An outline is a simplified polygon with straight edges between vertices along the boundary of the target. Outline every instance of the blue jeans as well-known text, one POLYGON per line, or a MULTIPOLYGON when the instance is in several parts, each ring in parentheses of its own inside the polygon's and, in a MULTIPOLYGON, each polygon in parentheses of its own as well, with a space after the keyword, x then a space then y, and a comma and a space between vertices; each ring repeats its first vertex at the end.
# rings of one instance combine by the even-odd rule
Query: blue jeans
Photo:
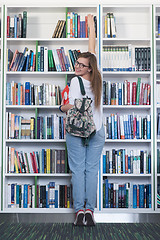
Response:
POLYGON ((101 155, 105 140, 104 127, 102 126, 100 130, 96 132, 96 134, 91 138, 89 142, 89 146, 83 146, 81 137, 76 137, 66 132, 66 139, 68 155, 69 166, 72 173, 73 198, 75 211, 79 211, 80 209, 84 209, 84 202, 86 202, 85 208, 94 211, 95 205, 96 207, 97 191, 98 173, 100 157, 101 155))

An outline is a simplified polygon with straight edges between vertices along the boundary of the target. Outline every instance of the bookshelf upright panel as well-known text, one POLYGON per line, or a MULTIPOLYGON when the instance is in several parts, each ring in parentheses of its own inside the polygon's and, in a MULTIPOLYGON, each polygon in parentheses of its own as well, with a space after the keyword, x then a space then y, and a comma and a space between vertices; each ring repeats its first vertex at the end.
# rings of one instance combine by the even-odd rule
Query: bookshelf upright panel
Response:
POLYGON ((154 208, 153 169, 153 104, 153 100, 152 59, 152 10, 151 5, 102 5, 101 12, 101 37, 101 67, 103 78, 103 99, 104 123, 106 134, 106 141, 101 160, 101 206, 102 212, 122 212, 131 213, 152 212, 154 208), (137 88, 140 92, 135 92, 137 88), (148 125, 148 134, 146 127, 148 125), (144 93, 147 94, 145 98, 144 93))

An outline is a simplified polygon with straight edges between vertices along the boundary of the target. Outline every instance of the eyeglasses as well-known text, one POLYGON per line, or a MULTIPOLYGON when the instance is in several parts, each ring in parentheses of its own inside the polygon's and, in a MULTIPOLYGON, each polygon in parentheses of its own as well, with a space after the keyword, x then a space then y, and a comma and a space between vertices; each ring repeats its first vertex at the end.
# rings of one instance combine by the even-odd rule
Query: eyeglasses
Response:
POLYGON ((84 63, 79 63, 77 60, 75 63, 75 66, 78 66, 78 64, 80 68, 89 67, 89 66, 82 64, 84 63))

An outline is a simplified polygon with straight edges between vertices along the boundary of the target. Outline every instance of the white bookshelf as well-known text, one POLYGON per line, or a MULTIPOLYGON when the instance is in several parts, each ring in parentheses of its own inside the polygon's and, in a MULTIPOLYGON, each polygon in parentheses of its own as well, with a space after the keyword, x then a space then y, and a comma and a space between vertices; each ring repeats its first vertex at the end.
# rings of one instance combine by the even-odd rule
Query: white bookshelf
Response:
MULTIPOLYGON (((29 209, 7 208, 7 187, 9 183, 28 184, 46 184, 50 181, 54 181, 59 184, 69 184, 71 180, 71 174, 11 174, 7 173, 6 146, 12 146, 19 151, 23 149, 27 151, 39 150, 43 148, 49 148, 64 149, 65 145, 65 140, 37 140, 28 140, 6 139, 6 125, 5 112, 11 112, 25 116, 33 116, 37 110, 40 114, 51 116, 51 113, 59 113, 58 106, 10 106, 5 104, 6 94, 6 81, 13 81, 23 83, 27 81, 36 84, 40 84, 44 82, 59 84, 62 90, 65 85, 66 78, 71 79, 75 72, 8 72, 6 69, 6 49, 10 47, 13 52, 17 49, 23 52, 25 45, 30 49, 35 49, 37 40, 39 45, 44 46, 48 46, 49 49, 56 48, 63 46, 67 49, 80 49, 82 52, 87 51, 88 39, 84 38, 78 39, 52 39, 52 35, 58 20, 66 18, 66 7, 68 7, 68 11, 75 11, 80 14, 91 13, 97 16, 97 35, 96 46, 97 58, 101 69, 103 80, 114 82, 124 82, 126 79, 131 82, 136 81, 140 77, 142 82, 151 84, 151 105, 124 105, 120 106, 116 105, 104 105, 103 108, 104 117, 111 113, 130 114, 142 114, 144 117, 147 113, 151 115, 151 139, 143 140, 132 139, 118 140, 106 139, 104 149, 107 150, 125 148, 125 149, 134 150, 140 149, 149 151, 151 154, 151 174, 103 174, 102 158, 100 166, 96 213, 153 213, 155 204, 155 211, 160 211, 157 207, 156 202, 157 184, 160 180, 160 173, 157 173, 157 149, 160 145, 160 140, 158 140, 156 135, 157 117, 157 113, 160 112, 160 106, 156 105, 156 83, 160 81, 160 71, 156 71, 156 49, 160 44, 160 39, 155 38, 155 20, 157 15, 160 14, 160 6, 156 5, 153 6, 154 22, 154 29, 152 29, 152 5, 144 4, 129 5, 125 4, 114 5, 110 4, 101 4, 99 17, 99 6, 96 4, 86 4, 85 6, 75 3, 75 6, 70 4, 67 6, 58 4, 55 6, 16 6, 5 5, 5 20, 3 14, 2 5, 0 9, 1 27, 1 37, 2 33, 3 19, 4 21, 5 31, 4 41, 0 38, 1 50, 4 43, 4 63, 1 56, 1 69, 4 67, 4 104, 0 108, 4 110, 3 119, 3 146, 3 211, 9 213, 74 213, 73 209, 47 209, 39 208, 29 209), (140 47, 146 46, 151 48, 151 66, 154 61, 154 70, 152 66, 150 72, 106 72, 102 70, 102 64, 103 60, 102 53, 102 49, 104 45, 108 45, 112 46, 119 45, 127 45, 129 44, 140 47), (129 182, 137 184, 151 184, 152 198, 152 208, 134 209, 130 208, 124 209, 117 208, 115 209, 103 208, 103 180, 106 176, 110 182, 123 184, 129 182), (22 12, 27 10, 27 38, 6 38, 7 15, 13 16, 22 12), (116 18, 117 36, 115 39, 111 38, 110 39, 104 38, 103 25, 103 15, 108 12, 113 12, 116 18), (154 31, 154 59, 152 57, 153 50, 152 47, 152 30, 154 31), (100 20, 100 30, 99 27, 99 18, 100 20), (154 75, 154 84, 153 81, 153 73, 154 75)), ((2 84, 3 75, 2 70, 0 74, 1 79, 0 83, 2 84)), ((1 96, 3 91, 1 86, 1 96)))
POLYGON ((157 167, 159 159, 157 157, 157 150, 160 149, 160 141, 157 137, 157 127, 158 113, 160 113, 160 106, 158 103, 158 94, 157 96, 158 91, 158 87, 157 87, 160 81, 160 69, 157 68, 157 49, 160 49, 160 40, 158 37, 158 16, 160 16, 160 6, 156 5, 154 5, 153 8, 153 29, 154 47, 154 97, 154 115, 155 133, 155 167, 154 165, 155 171, 155 210, 156 212, 160 212, 160 208, 157 207, 157 198, 158 184, 160 184, 160 174, 158 173, 158 169, 157 167))
MULTIPOLYGON (((82 4, 78 5, 78 4, 73 5, 69 4, 67 6, 56 4, 58 5, 44 6, 39 7, 35 6, 31 7, 25 6, 5 6, 5 33, 7 32, 7 16, 13 16, 16 14, 23 13, 24 10, 27 11, 27 34, 26 38, 7 38, 5 34, 5 46, 4 67, 4 86, 5 100, 6 98, 6 82, 13 81, 23 83, 29 81, 35 84, 41 84, 44 82, 55 84, 60 86, 61 90, 65 87, 66 79, 70 79, 74 76, 74 72, 11 72, 7 71, 6 66, 7 61, 6 56, 6 51, 9 47, 13 52, 17 49, 22 52, 23 52, 25 46, 32 50, 36 48, 36 43, 38 40, 38 45, 44 46, 48 46, 48 49, 58 48, 62 46, 67 50, 70 49, 79 49, 83 52, 88 50, 88 38, 69 39, 65 38, 61 38, 55 39, 51 37, 59 19, 66 20, 66 6, 69 11, 74 11, 81 15, 86 15, 91 13, 97 16, 97 22, 98 20, 98 9, 97 4, 92 4, 83 6, 82 4)), ((75 210, 65 208, 51 209, 35 208, 31 209, 17 208, 12 209, 7 207, 7 186, 12 183, 23 184, 38 184, 45 185, 54 180, 58 184, 71 184, 71 174, 57 174, 59 173, 51 174, 13 174, 7 173, 7 167, 6 146, 12 146, 18 151, 22 150, 29 151, 38 151, 45 148, 65 149, 65 139, 34 139, 30 140, 24 139, 25 140, 17 139, 7 139, 4 136, 3 159, 4 164, 3 175, 3 210, 8 213, 73 213, 75 210)), ((41 115, 45 116, 45 115, 49 116, 53 113, 61 114, 59 111, 59 106, 28 106, 22 105, 18 106, 6 105, 4 102, 4 112, 11 112, 26 117, 34 116, 36 111, 41 115)), ((2 133, 6 136, 6 127, 5 125, 2 133)), ((3 121, 6 126, 5 113, 4 115, 3 121)), ((98 205, 98 196, 97 198, 97 207, 98 205)), ((97 57, 99 53, 97 49, 97 57)), ((98 46, 98 39, 96 44, 98 46)), ((99 29, 97 29, 98 34, 99 29)))
MULTIPOLYGON (((103 81, 108 81, 108 80, 112 83, 118 82, 122 83, 127 79, 131 84, 134 80, 136 83, 138 78, 142 78, 141 79, 143 83, 147 83, 151 85, 151 105, 146 106, 142 105, 104 105, 103 110, 104 116, 108 116, 112 113, 114 114, 118 113, 123 115, 126 114, 139 114, 139 116, 143 116, 149 114, 151 115, 151 139, 143 140, 145 139, 113 139, 106 139, 105 142, 104 151, 114 149, 127 149, 128 151, 133 150, 145 150, 151 154, 151 174, 109 174, 103 173, 103 155, 101 161, 101 212, 104 213, 116 212, 123 213, 146 213, 154 211, 154 189, 153 185, 154 179, 153 167, 154 161, 153 138, 154 140, 153 127, 153 77, 152 79, 153 70, 151 67, 151 71, 133 71, 129 72, 121 71, 103 71, 103 46, 126 46, 130 44, 136 47, 150 47, 152 52, 152 5, 139 5, 141 4, 133 5, 124 5, 101 4, 101 9, 101 66, 103 81), (136 185, 141 184, 151 184, 151 189, 152 199, 151 208, 141 208, 137 207, 136 209, 130 208, 105 208, 103 205, 103 181, 106 177, 109 183, 124 184, 129 182, 136 185), (104 31, 104 15, 109 12, 114 14, 116 21, 116 26, 117 34, 116 38, 105 38, 104 31)), ((151 65, 153 60, 151 56, 151 65)))

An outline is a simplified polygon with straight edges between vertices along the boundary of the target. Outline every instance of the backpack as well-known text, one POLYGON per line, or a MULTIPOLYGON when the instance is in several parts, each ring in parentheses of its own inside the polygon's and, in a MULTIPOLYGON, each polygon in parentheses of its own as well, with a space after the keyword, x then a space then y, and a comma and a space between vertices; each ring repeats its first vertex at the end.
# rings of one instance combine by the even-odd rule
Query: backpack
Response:
MULTIPOLYGON (((81 98, 83 99, 75 99, 74 103, 74 107, 68 110, 67 114, 65 127, 67 132, 74 136, 81 137, 82 139, 83 144, 87 146, 89 142, 89 139, 96 133, 96 129, 95 124, 93 120, 93 115, 91 105, 92 101, 91 98, 85 97, 81 98)), ((82 79, 78 76, 79 84, 80 84, 81 94, 84 96, 86 94, 83 83, 82 79)))

